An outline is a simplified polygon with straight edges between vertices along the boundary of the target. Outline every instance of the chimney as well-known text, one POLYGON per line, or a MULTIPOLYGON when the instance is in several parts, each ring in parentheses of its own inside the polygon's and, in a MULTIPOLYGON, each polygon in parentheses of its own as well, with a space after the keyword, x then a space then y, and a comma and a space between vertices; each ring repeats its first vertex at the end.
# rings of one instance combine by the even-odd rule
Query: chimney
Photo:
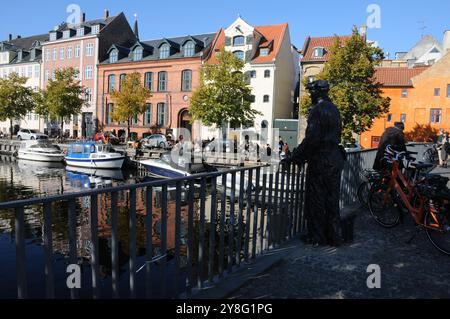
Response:
POLYGON ((9 41, 12 41, 12 34, 9 34, 9 41))
POLYGON ((87 14, 83 13, 81 15, 81 23, 85 23, 86 21, 86 15, 87 14))
POLYGON ((17 35, 17 39, 21 39, 21 35, 17 35))
POLYGON ((365 39, 367 39, 367 27, 366 25, 362 25, 360 28, 360 35, 365 39))
POLYGON ((105 20, 109 18, 109 10, 105 9, 104 14, 104 18, 105 20))
POLYGON ((444 54, 448 52, 450 49, 450 30, 448 30, 444 32, 444 40, 443 42, 444 54))

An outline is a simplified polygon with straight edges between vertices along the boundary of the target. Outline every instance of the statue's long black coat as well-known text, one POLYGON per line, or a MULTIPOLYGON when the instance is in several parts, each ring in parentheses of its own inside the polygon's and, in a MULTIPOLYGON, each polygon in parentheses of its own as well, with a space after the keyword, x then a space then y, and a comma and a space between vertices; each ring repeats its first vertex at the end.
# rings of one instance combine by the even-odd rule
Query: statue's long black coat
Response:
POLYGON ((308 237, 312 242, 324 245, 336 245, 341 243, 340 214, 340 209, 339 205, 341 176, 345 160, 343 153, 339 147, 342 129, 340 113, 336 106, 327 98, 322 98, 310 111, 305 138, 301 144, 293 153, 293 162, 300 162, 307 161, 305 209, 308 237))

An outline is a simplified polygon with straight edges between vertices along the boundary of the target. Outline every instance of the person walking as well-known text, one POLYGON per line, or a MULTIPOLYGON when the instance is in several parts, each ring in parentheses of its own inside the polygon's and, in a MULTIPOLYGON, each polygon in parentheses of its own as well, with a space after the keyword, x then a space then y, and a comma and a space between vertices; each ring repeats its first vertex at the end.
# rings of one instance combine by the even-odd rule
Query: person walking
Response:
POLYGON ((340 146, 342 129, 341 115, 337 107, 333 104, 328 96, 329 88, 329 82, 320 80, 308 84, 307 89, 310 93, 313 105, 309 113, 308 123, 304 140, 292 153, 290 160, 298 164, 308 162, 306 176, 305 213, 307 232, 301 239, 307 243, 317 245, 339 246, 343 242, 340 219, 340 191, 341 177, 345 159, 345 150, 340 146))

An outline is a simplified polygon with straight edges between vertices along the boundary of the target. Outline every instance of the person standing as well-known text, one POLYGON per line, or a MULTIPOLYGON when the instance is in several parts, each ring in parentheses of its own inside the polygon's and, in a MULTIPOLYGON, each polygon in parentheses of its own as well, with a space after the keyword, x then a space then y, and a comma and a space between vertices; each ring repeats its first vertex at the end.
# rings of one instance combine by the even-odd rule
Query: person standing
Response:
POLYGON ((440 129, 440 134, 438 138, 438 149, 437 147, 438 152, 439 162, 439 166, 444 167, 445 167, 447 162, 447 158, 446 143, 449 143, 448 133, 447 133, 442 129, 440 129))
POLYGON ((342 129, 341 115, 337 107, 333 104, 328 96, 329 86, 328 81, 316 81, 308 84, 307 89, 310 93, 313 105, 309 113, 308 123, 304 140, 292 153, 290 160, 298 164, 307 162, 305 208, 307 231, 306 235, 302 236, 302 240, 313 245, 322 245, 339 246, 343 242, 340 220, 340 191, 341 177, 345 159, 345 150, 340 146, 342 129))

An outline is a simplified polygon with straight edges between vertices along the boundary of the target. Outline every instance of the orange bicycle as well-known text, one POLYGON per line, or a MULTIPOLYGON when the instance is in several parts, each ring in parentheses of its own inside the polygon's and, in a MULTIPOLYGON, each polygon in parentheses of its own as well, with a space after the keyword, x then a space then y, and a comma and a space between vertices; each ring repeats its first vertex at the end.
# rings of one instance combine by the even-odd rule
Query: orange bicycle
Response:
POLYGON ((388 228, 392 228, 398 225, 403 211, 409 212, 420 230, 425 229, 427 235, 433 246, 446 255, 450 255, 450 190, 446 187, 449 179, 439 175, 422 173, 422 171, 430 168, 430 164, 411 164, 415 171, 413 175, 408 179, 401 170, 401 162, 411 158, 410 152, 398 152, 394 151, 388 146, 385 159, 389 164, 390 168, 384 176, 381 182, 374 186, 371 191, 369 197, 369 209, 376 222, 382 226, 388 228))

